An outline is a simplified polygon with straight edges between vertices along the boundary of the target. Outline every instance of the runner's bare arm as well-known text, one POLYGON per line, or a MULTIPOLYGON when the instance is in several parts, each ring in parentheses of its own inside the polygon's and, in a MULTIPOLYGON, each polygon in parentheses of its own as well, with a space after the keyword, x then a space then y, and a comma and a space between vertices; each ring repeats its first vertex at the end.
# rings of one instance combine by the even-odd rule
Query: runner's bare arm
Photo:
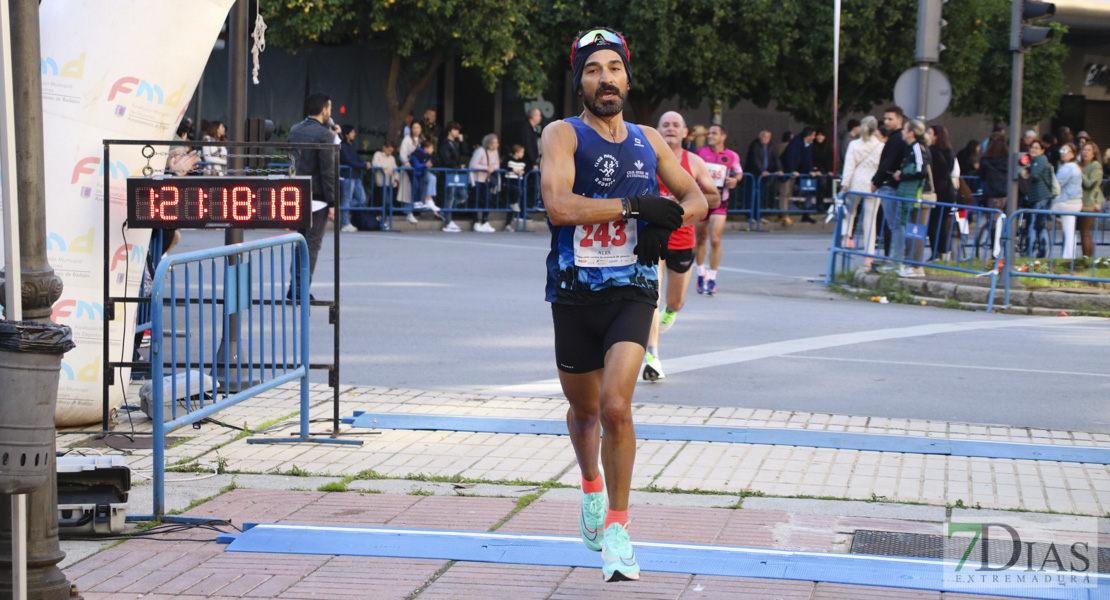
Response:
POLYGON ((721 197, 713 182, 712 178, 703 159, 695 154, 691 152, 688 158, 694 178, 704 195, 710 210, 717 208, 721 203, 721 197))
POLYGON ((705 217, 708 211, 708 206, 706 198, 693 179, 681 166, 674 153, 655 129, 647 126, 641 126, 654 149, 658 160, 657 173, 659 178, 679 202, 684 211, 683 218, 683 226, 699 221, 705 217))
POLYGON ((576 150, 577 140, 573 127, 564 121, 556 121, 545 127, 541 135, 541 151, 543 158, 541 165, 541 192, 548 217, 553 225, 585 225, 616 221, 621 218, 622 203, 620 198, 600 199, 589 198, 573 193, 575 174, 574 154, 576 150))

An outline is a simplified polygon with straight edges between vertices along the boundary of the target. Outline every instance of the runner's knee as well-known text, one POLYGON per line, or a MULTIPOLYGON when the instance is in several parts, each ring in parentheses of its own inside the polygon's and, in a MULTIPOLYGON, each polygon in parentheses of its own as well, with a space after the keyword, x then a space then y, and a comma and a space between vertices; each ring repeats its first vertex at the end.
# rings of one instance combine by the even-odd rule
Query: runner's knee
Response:
POLYGON ((615 428, 620 429, 626 427, 632 427, 633 423, 630 398, 616 397, 611 397, 608 402, 603 394, 600 416, 603 428, 607 430, 615 428))

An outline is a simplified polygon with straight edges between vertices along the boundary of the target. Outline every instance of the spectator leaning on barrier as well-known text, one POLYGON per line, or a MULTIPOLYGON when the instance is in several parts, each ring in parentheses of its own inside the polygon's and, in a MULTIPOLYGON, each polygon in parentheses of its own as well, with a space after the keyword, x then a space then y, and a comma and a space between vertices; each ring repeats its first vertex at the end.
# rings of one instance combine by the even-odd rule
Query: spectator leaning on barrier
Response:
POLYGON ((802 174, 808 175, 814 170, 812 145, 816 137, 816 129, 806 126, 801 134, 791 139, 787 144, 780 157, 780 163, 784 172, 793 178, 786 181, 785 185, 781 191, 779 204, 780 218, 785 225, 793 225, 787 213, 796 177, 802 174))
MULTIPOLYGON (((210 164, 204 168, 205 175, 225 175, 227 168, 227 162, 228 152, 226 146, 203 146, 202 151, 203 161, 210 164)), ((209 122, 205 130, 204 142, 226 141, 226 130, 222 122, 217 121, 209 122)))
MULTIPOLYGON (((1081 147, 1080 154, 1082 173, 1082 183, 1083 191, 1081 212, 1088 213, 1096 213, 1101 212, 1104 196, 1101 188, 1103 175, 1103 170, 1100 160, 1100 154, 1098 146, 1092 142, 1087 142, 1081 147)), ((1084 216, 1078 219, 1078 228, 1080 233, 1082 250, 1085 257, 1093 257, 1094 241, 1091 231, 1096 218, 1084 216)))
MULTIPOLYGON (((942 125, 932 125, 930 129, 930 151, 932 175, 938 202, 957 203, 955 182, 960 176, 959 166, 952 149, 947 129, 942 125)), ((948 207, 933 207, 929 214, 927 233, 932 251, 929 261, 941 259, 948 253, 953 210, 948 207)))
POLYGON ((476 206, 487 209, 476 211, 472 227, 475 232, 491 233, 496 230, 488 223, 489 213, 488 208, 494 200, 493 196, 498 192, 498 182, 496 172, 500 166, 500 158, 498 154, 499 141, 497 136, 491 133, 483 137, 481 145, 474 150, 469 165, 475 182, 476 196, 476 206))
POLYGON ((841 133, 837 143, 837 157, 836 168, 838 172, 842 173, 844 169, 844 165, 846 160, 847 146, 853 141, 860 138, 861 134, 861 121, 854 119, 850 119, 847 125, 847 129, 841 133))
MULTIPOLYGON (((872 192, 871 181, 878 169, 884 144, 877 133, 878 123, 876 117, 868 116, 861 121, 859 138, 850 142, 846 151, 842 183, 843 194, 849 194, 846 198, 851 204, 849 223, 854 224, 862 206, 862 221, 858 227, 862 238, 855 246, 868 254, 874 254, 876 234, 875 229, 878 201, 875 197, 851 197, 852 193, 868 193, 872 192)), ((862 262, 865 268, 870 267, 872 260, 866 257, 862 262)), ((856 230, 850 226, 850 234, 856 230)))
MULTIPOLYGON (((1059 151, 1061 163, 1056 173, 1061 192, 1053 201, 1052 210, 1056 212, 1079 212, 1082 208, 1083 203, 1082 194, 1082 173, 1077 163, 1077 148, 1070 142, 1062 145, 1059 151)), ((1062 258, 1068 260, 1073 259, 1075 250, 1075 232, 1076 216, 1060 215, 1060 221, 1064 236, 1064 243, 1062 253, 1062 258)))
MULTIPOLYGON (((931 159, 928 149, 924 147, 926 129, 922 121, 914 119, 904 124, 902 135, 905 144, 905 153, 901 169, 893 174, 893 178, 898 182, 897 195, 903 199, 920 200, 925 184, 928 179, 931 159)), ((916 203, 906 201, 890 202, 891 210, 887 210, 888 203, 884 200, 884 211, 892 233, 890 256, 899 268, 899 275, 917 277, 925 275, 921 267, 905 268, 902 264, 906 247, 905 238, 907 222, 916 203)))
MULTIPOLYGON (((542 157, 539 142, 542 131, 541 123, 543 117, 540 108, 532 108, 528 113, 528 120, 522 125, 521 138, 521 144, 524 149, 525 172, 536 170, 540 169, 540 161, 542 157)), ((542 199, 539 195, 537 187, 535 209, 539 211, 545 211, 542 199)), ((539 178, 534 176, 537 186, 539 178)))
POLYGON ((374 153, 372 157, 371 166, 383 172, 375 172, 375 186, 384 189, 386 177, 390 182, 389 186, 396 188, 398 184, 398 179, 394 171, 398 166, 395 154, 395 142, 388 138, 383 145, 382 149, 374 153))
MULTIPOLYGON (((1024 207, 1039 210, 1049 210, 1053 198, 1052 190, 1055 176, 1054 171, 1046 156, 1047 143, 1038 139, 1030 143, 1029 153, 1031 157, 1030 170, 1030 186, 1024 207)), ((1046 255, 1047 249, 1043 243, 1042 237, 1047 219, 1045 214, 1035 214, 1032 219, 1033 236, 1026 236, 1029 241, 1028 253, 1042 259, 1046 255)))
POLYGON ((961 175, 965 177, 976 176, 978 172, 978 166, 980 155, 978 142, 974 140, 970 140, 964 148, 958 152, 956 156, 960 169, 961 175))
MULTIPOLYGON (((456 232, 460 231, 452 218, 454 209, 466 203, 468 178, 466 173, 462 172, 455 173, 445 173, 444 214, 445 223, 443 228, 444 232, 456 232)), ((440 167, 446 169, 466 169, 467 165, 464 159, 463 136, 461 132, 461 126, 458 122, 452 121, 445 125, 446 135, 441 141, 438 152, 440 167)))
POLYGON ((988 208, 1000 210, 1005 212, 1007 206, 1008 184, 1007 174, 1009 154, 1005 140, 1000 136, 996 136, 989 143, 986 151, 981 158, 979 173, 982 202, 988 208))
POLYGON ((350 168, 349 177, 340 178, 341 194, 340 209, 341 231, 352 232, 358 229, 351 224, 351 216, 348 209, 352 207, 364 207, 367 203, 366 195, 362 182, 362 172, 370 169, 371 165, 360 158, 353 143, 357 134, 353 125, 348 124, 341 127, 343 141, 340 148, 340 164, 350 168))
POLYGON ((511 155, 506 162, 506 184, 508 195, 510 212, 507 217, 504 231, 515 231, 514 220, 521 211, 520 203, 523 197, 523 180, 526 170, 527 163, 525 147, 515 143, 510 149, 511 155))
MULTIPOLYGON (((902 137, 902 130, 904 122, 904 112, 899 106, 892 106, 884 110, 883 125, 888 133, 888 137, 883 149, 878 170, 872 180, 872 191, 881 195, 894 196, 897 183, 893 175, 902 167, 905 152, 906 144, 902 137)), ((884 202, 884 213, 887 206, 884 202)))
MULTIPOLYGON (((825 211, 825 201, 831 196, 834 154, 832 147, 832 139, 825 134, 823 130, 817 129, 813 147, 813 175, 820 177, 817 183, 817 191, 814 210, 825 211)), ((810 215, 804 214, 802 220, 810 223, 815 222, 810 215)))
POLYGON ((774 178, 769 177, 773 174, 782 175, 782 170, 779 163, 778 154, 772 144, 772 131, 764 129, 759 134, 749 145, 744 164, 748 166, 749 170, 758 173, 760 184, 759 197, 769 197, 774 178))
POLYGON ((409 158, 413 168, 414 195, 419 192, 424 194, 424 200, 415 202, 413 208, 431 210, 437 218, 444 219, 442 214, 434 201, 436 189, 436 176, 429 170, 434 168, 433 154, 435 145, 429 139, 423 139, 420 143, 420 147, 413 151, 409 158))
MULTIPOLYGON (((402 205, 407 221, 414 224, 418 222, 412 212, 415 207, 415 202, 422 202, 423 193, 414 187, 415 171, 408 177, 402 177, 399 190, 399 201, 402 205)), ((399 150, 399 157, 402 167, 413 167, 411 160, 412 153, 419 148, 422 141, 423 128, 420 122, 414 122, 405 129, 409 132, 401 143, 399 150)))
MULTIPOLYGON (((309 255, 310 286, 329 215, 333 216, 337 198, 335 183, 338 167, 333 159, 332 150, 312 149, 298 151, 294 160, 297 174, 310 176, 314 203, 319 200, 324 204, 319 210, 313 210, 310 227, 299 231, 306 239, 309 255)), ((333 144, 334 134, 324 125, 331 118, 331 98, 326 94, 314 91, 305 101, 305 112, 308 116, 301 122, 291 127, 287 141, 293 143, 333 144)), ((296 288, 300 283, 300 271, 295 260, 293 268, 294 285, 289 292, 290 297, 297 292, 296 288)))

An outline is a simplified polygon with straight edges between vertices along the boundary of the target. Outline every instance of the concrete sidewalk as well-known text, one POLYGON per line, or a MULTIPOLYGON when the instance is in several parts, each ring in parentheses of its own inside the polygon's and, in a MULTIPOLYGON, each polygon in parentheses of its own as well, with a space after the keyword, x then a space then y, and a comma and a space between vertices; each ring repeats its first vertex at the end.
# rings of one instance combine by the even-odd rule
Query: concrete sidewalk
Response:
MULTIPOLYGON (((1110 510, 1110 466, 1101 465, 726 443, 643 441, 639 442, 631 508, 633 539, 847 553, 860 530, 941 535, 944 521, 959 518, 1005 518, 1018 514, 997 509, 1067 513, 1088 518, 1051 517, 1054 528, 1082 531, 1110 510)), ((178 442, 167 451, 167 461, 190 471, 168 475, 167 510, 243 522, 277 522, 350 526, 369 525, 564 535, 576 536, 579 474, 567 436, 341 429, 344 438, 365 440, 361 447, 314 444, 278 445, 247 444, 237 430, 207 424, 171 434, 178 442)), ((133 539, 104 550, 108 542, 63 542, 69 556, 62 567, 86 598, 239 597, 314 598, 489 598, 510 594, 516 598, 611 597, 651 598, 984 598, 980 596, 810 582, 645 573, 641 583, 602 586, 599 570, 422 560, 225 553, 210 531, 194 530, 158 536, 133 539)), ((1110 446, 1110 435, 1075 432, 748 409, 636 405, 637 423, 789 428, 1085 446, 1110 446)), ((548 398, 498 397, 351 386, 341 390, 341 416, 360 411, 558 419, 565 417, 565 401, 548 398)), ((216 414, 221 422, 253 428, 274 425, 267 438, 295 431, 298 390, 284 387, 216 414)), ((136 450, 128 457, 137 474, 128 512, 150 513, 149 450, 136 450)), ((330 428, 333 392, 325 386, 313 386, 311 415, 316 432, 330 428)), ((85 452, 88 434, 59 431, 59 448, 85 452)), ((130 415, 135 431, 150 431, 150 421, 141 413, 130 415)), ((114 431, 129 433, 131 425, 125 415, 114 431)))

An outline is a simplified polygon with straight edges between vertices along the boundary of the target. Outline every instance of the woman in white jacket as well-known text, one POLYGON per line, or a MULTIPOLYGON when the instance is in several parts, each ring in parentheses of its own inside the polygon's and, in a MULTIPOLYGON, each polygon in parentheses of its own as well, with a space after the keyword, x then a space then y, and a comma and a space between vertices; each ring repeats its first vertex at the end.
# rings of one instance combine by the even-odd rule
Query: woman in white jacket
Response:
MULTIPOLYGON (((847 148, 844 169, 841 181, 842 189, 846 199, 852 204, 848 220, 850 233, 843 244, 848 247, 853 247, 873 255, 876 235, 875 230, 876 213, 879 200, 874 197, 854 196, 855 193, 872 193, 871 181, 878 169, 881 155, 885 142, 877 132, 878 126, 876 118, 872 116, 862 118, 860 129, 860 137, 850 142, 847 148), (852 226, 862 204, 863 209, 859 230, 862 243, 851 243, 855 230, 852 226)), ((864 258, 863 263, 865 268, 870 266, 871 258, 864 258)))

